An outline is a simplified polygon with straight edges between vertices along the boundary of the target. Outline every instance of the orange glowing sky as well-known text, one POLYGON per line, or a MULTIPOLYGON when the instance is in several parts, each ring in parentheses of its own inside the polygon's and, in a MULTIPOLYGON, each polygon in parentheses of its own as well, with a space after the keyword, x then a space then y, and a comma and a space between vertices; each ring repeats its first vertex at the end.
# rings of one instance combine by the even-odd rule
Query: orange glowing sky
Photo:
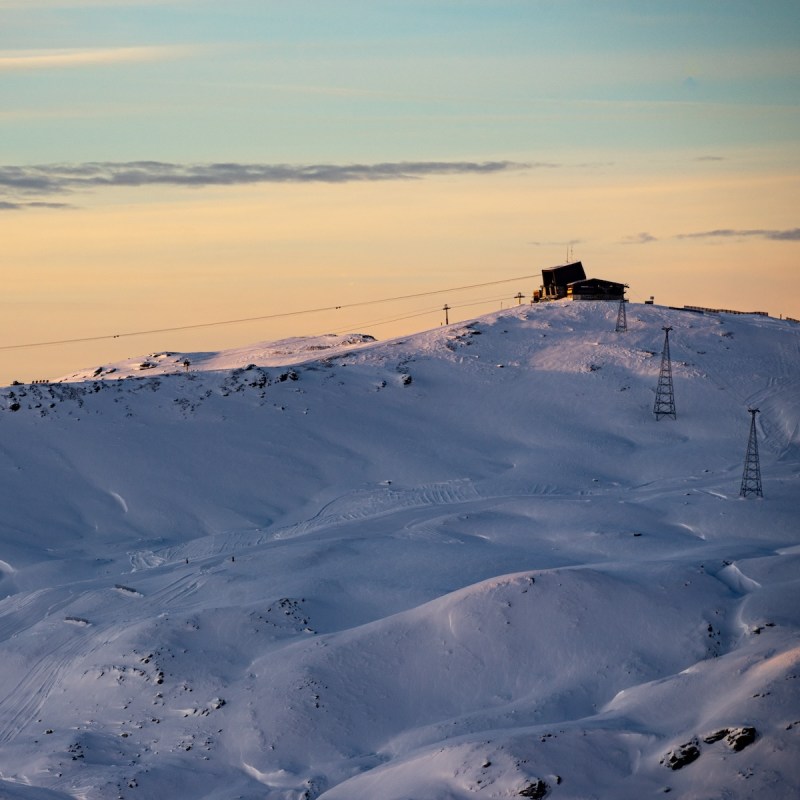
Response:
POLYGON ((800 15, 794 2, 664 3, 515 0, 440 2, 233 0, 229 3, 141 0, 0 0, 0 142, 0 234, 3 244, 3 292, 0 302, 0 383, 59 376, 77 368, 159 350, 208 350, 287 336, 356 330, 384 338, 441 324, 443 302, 452 306, 451 322, 508 304, 538 287, 540 269, 564 262, 569 247, 591 275, 630 284, 630 299, 761 311, 799 318, 800 184, 800 15), (339 311, 45 347, 22 345, 267 316, 341 305, 339 311), (354 303, 514 278, 532 276, 520 281, 366 306, 354 303))

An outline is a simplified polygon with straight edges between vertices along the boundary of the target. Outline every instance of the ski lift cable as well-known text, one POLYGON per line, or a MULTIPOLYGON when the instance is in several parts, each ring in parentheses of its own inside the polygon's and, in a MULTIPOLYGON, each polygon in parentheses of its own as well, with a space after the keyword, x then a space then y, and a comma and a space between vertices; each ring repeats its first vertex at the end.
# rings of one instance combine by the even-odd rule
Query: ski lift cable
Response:
POLYGON ((526 275, 504 279, 404 295, 316 308, 297 310, 230 320, 226 320, 119 333, 8 345, 0 345, 0 351, 50 346, 125 338, 144 335, 175 332, 195 329, 253 322, 332 311, 418 298, 451 292, 468 290, 517 281, 533 279, 537 275, 526 275))
MULTIPOLYGON (((348 327, 347 333, 361 332, 364 328, 373 328, 378 326, 420 317, 439 312, 442 310, 440 306, 435 306, 410 314, 355 323, 348 327)), ((450 310, 484 305, 502 300, 508 299, 506 295, 494 297, 480 300, 480 301, 450 306, 450 310)))

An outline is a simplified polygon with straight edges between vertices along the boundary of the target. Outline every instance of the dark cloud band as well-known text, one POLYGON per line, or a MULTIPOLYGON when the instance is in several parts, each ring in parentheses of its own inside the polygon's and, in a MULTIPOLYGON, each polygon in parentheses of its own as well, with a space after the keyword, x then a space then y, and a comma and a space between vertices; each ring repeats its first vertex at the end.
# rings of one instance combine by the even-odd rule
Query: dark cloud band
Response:
POLYGON ((438 175, 489 174, 524 169, 534 166, 554 166, 547 164, 533 165, 507 161, 463 162, 408 162, 338 165, 333 164, 283 165, 228 163, 192 164, 186 165, 151 161, 120 163, 99 162, 93 163, 16 166, 0 166, 0 194, 12 196, 64 194, 106 187, 135 187, 165 185, 194 187, 239 185, 261 183, 338 183, 417 179, 438 175))

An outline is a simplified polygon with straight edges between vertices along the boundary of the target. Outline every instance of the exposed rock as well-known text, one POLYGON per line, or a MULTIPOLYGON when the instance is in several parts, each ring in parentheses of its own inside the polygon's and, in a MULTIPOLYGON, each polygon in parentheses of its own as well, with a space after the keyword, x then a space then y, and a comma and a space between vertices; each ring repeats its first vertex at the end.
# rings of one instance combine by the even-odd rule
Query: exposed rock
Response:
POLYGON ((524 788, 518 792, 519 796, 530 798, 534 798, 534 800, 540 799, 545 797, 549 791, 549 786, 543 779, 536 779, 530 783, 524 788))
POLYGON ((677 770, 696 760, 700 755, 700 750, 696 739, 692 739, 691 741, 683 744, 672 750, 667 752, 661 760, 661 763, 673 770, 677 770))
POLYGON ((740 751, 755 741, 756 737, 756 729, 751 726, 743 726, 743 727, 732 729, 727 735, 725 739, 726 744, 734 751, 740 751))
POLYGON ((754 741, 756 737, 756 729, 751 726, 743 726, 736 728, 722 728, 707 734, 702 738, 705 743, 712 744, 724 738, 727 745, 734 751, 739 751, 743 749, 754 741))

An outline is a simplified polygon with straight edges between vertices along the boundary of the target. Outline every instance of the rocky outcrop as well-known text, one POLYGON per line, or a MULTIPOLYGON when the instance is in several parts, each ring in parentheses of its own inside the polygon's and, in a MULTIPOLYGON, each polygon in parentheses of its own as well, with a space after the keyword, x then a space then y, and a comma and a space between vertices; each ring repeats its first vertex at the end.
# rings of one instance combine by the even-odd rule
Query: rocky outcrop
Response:
POLYGON ((699 744, 696 739, 692 740, 679 746, 676 748, 667 752, 660 762, 672 770, 678 770, 696 760, 700 755, 700 751, 699 744))
POLYGON ((543 779, 536 779, 528 784, 527 786, 518 792, 518 796, 540 800, 546 796, 549 791, 549 786, 543 779))
MULTIPOLYGON (((756 729, 751 726, 723 728, 711 732, 701 737, 704 744, 713 744, 724 739, 726 745, 735 752, 740 751, 755 741, 757 734, 756 729)), ((667 752, 659 762, 673 770, 679 769, 701 757, 700 741, 696 737, 691 740, 667 752)))

